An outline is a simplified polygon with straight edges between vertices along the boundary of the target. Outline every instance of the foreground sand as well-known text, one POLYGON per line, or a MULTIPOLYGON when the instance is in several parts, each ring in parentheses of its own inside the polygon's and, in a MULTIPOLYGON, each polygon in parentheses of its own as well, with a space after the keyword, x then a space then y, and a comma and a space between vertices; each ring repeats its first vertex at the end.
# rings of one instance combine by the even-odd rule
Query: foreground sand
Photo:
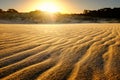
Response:
POLYGON ((55 25, 14 25, 10 24, 6 25, 1 23, 0 28, 0 80, 120 80, 120 24, 71 24, 63 25, 65 24, 55 25))

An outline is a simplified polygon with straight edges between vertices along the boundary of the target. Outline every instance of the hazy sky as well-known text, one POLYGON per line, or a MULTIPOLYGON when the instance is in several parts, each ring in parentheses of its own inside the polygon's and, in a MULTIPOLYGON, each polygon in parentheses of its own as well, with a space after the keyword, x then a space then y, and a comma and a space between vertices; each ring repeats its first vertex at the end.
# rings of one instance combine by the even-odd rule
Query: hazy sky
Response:
POLYGON ((69 13, 76 13, 81 12, 85 9, 97 9, 105 7, 120 7, 120 0, 4 0, 0 0, 0 8, 6 10, 10 8, 13 8, 21 12, 21 11, 23 12, 27 12, 32 10, 36 10, 37 8, 37 6, 39 6, 41 2, 42 1, 49 1, 54 2, 54 1, 58 3, 61 8, 62 6, 61 11, 61 12, 64 11, 62 12, 69 13))

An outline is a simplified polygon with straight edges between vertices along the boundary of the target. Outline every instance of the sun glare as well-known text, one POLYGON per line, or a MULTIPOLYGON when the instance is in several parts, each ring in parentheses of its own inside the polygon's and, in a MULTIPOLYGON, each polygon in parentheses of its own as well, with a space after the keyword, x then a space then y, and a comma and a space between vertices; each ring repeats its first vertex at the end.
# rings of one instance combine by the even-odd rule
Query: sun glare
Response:
POLYGON ((49 2, 46 2, 42 3, 39 7, 40 10, 53 13, 58 12, 59 12, 59 8, 55 3, 49 2))

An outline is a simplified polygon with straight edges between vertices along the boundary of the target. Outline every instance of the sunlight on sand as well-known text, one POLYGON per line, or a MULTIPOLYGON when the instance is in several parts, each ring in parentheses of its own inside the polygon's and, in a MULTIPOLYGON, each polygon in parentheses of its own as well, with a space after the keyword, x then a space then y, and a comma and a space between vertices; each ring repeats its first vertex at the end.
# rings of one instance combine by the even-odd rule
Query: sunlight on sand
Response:
POLYGON ((58 24, 36 25, 30 24, 32 25, 13 24, 15 25, 9 24, 1 24, 0 27, 0 35, 1 33, 0 40, 0 80, 119 80, 120 78, 120 53, 119 55, 120 47, 120 24, 58 24))

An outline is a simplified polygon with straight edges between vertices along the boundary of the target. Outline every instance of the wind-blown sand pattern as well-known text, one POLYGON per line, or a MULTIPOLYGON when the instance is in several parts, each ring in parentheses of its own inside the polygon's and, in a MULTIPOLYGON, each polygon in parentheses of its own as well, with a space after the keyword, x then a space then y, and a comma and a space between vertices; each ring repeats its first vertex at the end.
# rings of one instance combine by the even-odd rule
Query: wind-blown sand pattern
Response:
POLYGON ((1 24, 0 27, 0 80, 120 80, 120 24, 70 24, 42 25, 21 25, 17 24, 11 25, 13 24, 1 24))

